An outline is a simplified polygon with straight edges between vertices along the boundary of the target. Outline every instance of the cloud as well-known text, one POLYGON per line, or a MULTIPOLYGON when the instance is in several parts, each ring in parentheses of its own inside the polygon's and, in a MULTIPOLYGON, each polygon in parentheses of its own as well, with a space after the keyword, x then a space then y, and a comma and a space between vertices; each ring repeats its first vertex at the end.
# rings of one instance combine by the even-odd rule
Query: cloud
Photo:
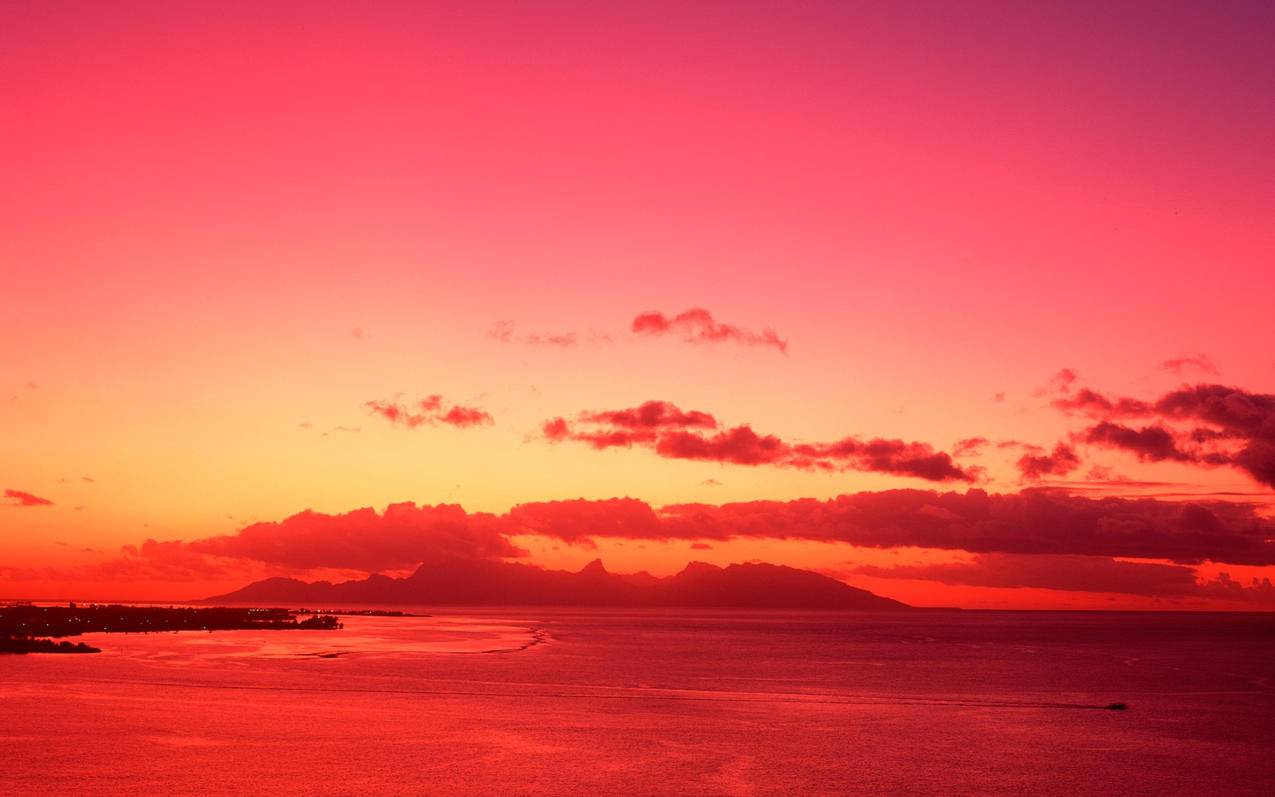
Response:
POLYGON ((581 420, 590 423, 605 424, 632 429, 698 428, 714 429, 718 427, 718 421, 710 414, 694 410, 684 412, 671 403, 663 401, 647 401, 636 408, 612 411, 585 412, 580 415, 581 420))
MULTIPOLYGON (((194 581, 227 577, 235 572, 228 561, 208 557, 180 541, 159 541, 148 539, 139 546, 127 545, 122 547, 116 557, 98 562, 62 568, 41 567, 35 568, 7 568, 0 565, 0 576, 17 581, 61 580, 79 582, 119 581, 194 581)), ((97 553, 96 549, 84 548, 84 552, 97 553)))
POLYGON ((665 539, 669 537, 656 510, 644 501, 632 498, 613 498, 600 500, 577 499, 517 504, 499 519, 500 528, 508 535, 532 534, 555 538, 572 543, 587 537, 601 537, 631 539, 665 539))
POLYGON ((581 412, 574 426, 562 417, 547 420, 542 426, 543 436, 551 442, 577 441, 598 449, 639 446, 649 449, 661 457, 750 466, 763 465, 810 470, 838 471, 851 470, 885 473, 937 481, 974 481, 979 469, 958 466, 950 454, 935 450, 927 443, 878 438, 866 440, 851 436, 829 443, 791 443, 771 434, 758 434, 748 424, 723 428, 713 415, 698 410, 684 411, 669 402, 649 401, 633 409, 581 412))
POLYGON ((470 514, 457 505, 420 506, 410 503, 391 504, 380 514, 370 507, 334 515, 307 510, 276 522, 254 523, 233 534, 191 542, 188 548, 197 553, 250 560, 296 568, 342 568, 375 572, 405 568, 442 557, 483 558, 520 556, 526 553, 505 539, 491 514, 470 514))
POLYGON ((1185 355, 1163 361, 1159 366, 1159 370, 1164 370, 1180 375, 1185 371, 1193 369, 1212 376, 1217 376, 1220 372, 1214 362, 1206 355, 1202 353, 1197 353, 1192 355, 1185 355))
POLYGON ((1034 391, 1033 395, 1042 396, 1053 394, 1069 394, 1079 376, 1075 370, 1070 368, 1062 368, 1052 376, 1047 386, 1034 391))
POLYGON ((517 505, 499 523, 508 534, 539 534, 571 541, 583 536, 641 539, 724 540, 734 538, 776 538, 848 543, 871 548, 917 547, 982 553, 1065 554, 1171 560, 1183 564, 1197 564, 1206 560, 1247 565, 1275 565, 1275 522, 1262 517, 1252 505, 1213 501, 1185 503, 1150 499, 1090 498, 1034 488, 1015 494, 995 494, 973 488, 965 493, 922 490, 895 490, 849 494, 827 500, 757 501, 721 504, 679 504, 655 509, 636 499, 556 501, 517 505))
POLYGON ((635 317, 631 324, 632 332, 640 335, 659 336, 673 334, 690 343, 715 343, 731 341, 741 345, 771 347, 783 353, 787 352, 788 342, 769 327, 758 332, 716 321, 708 310, 696 307, 670 317, 658 312, 646 312, 635 317))
POLYGON ((586 333, 582 334, 575 332, 547 333, 534 332, 517 334, 513 321, 497 321, 488 332, 489 337, 503 344, 516 344, 567 348, 576 346, 582 342, 590 344, 609 344, 613 341, 610 336, 591 329, 586 333))
POLYGON ((1275 488, 1275 396, 1217 384, 1185 385, 1152 401, 1128 397, 1111 397, 1086 388, 1065 399, 1055 400, 1054 406, 1066 412, 1079 412, 1105 422, 1136 417, 1156 417, 1165 424, 1189 427, 1154 426, 1136 430, 1110 423, 1101 423, 1082 434, 1096 434, 1095 442, 1131 450, 1145 460, 1157 456, 1207 467, 1230 464, 1264 485, 1275 488), (1196 446, 1189 450, 1180 448, 1184 439, 1196 446), (1172 448, 1165 447, 1164 434, 1173 440, 1172 448))
POLYGON ((1151 414, 1152 408, 1150 404, 1136 399, 1126 398, 1110 398, 1087 388, 1083 388, 1069 397, 1056 399, 1052 403, 1053 407, 1068 413, 1077 412, 1096 417, 1110 416, 1115 417, 1136 417, 1151 414))
POLYGON ((1196 461, 1196 456, 1178 448, 1174 435, 1168 429, 1158 425, 1147 426, 1137 429, 1122 424, 1109 421, 1104 421, 1084 431, 1082 438, 1086 443, 1120 449, 1134 453, 1140 461, 1158 462, 1168 460, 1183 462, 1196 461))
POLYGON ((982 448, 988 444, 989 440, 984 437, 971 437, 958 440, 953 447, 952 456, 958 458, 969 456, 976 456, 981 452, 982 448))
POLYGON ((543 422, 541 431, 544 437, 548 440, 555 442, 567 439, 571 433, 570 428, 566 420, 560 416, 543 422))
POLYGON ((853 573, 872 577, 927 580, 946 584, 1004 588, 1039 588, 1057 590, 1126 594, 1150 597, 1181 598, 1216 598, 1267 603, 1275 602, 1275 588, 1268 579, 1255 579, 1247 586, 1233 580, 1225 572, 1212 581, 1199 582, 1194 567, 1150 562, 1132 562, 1097 556, 987 553, 975 555, 971 561, 965 562, 884 567, 868 565, 853 568, 853 573))
POLYGON ((493 423, 492 416, 485 411, 477 408, 458 405, 445 406, 444 398, 436 393, 413 404, 404 404, 396 401, 380 400, 369 401, 365 404, 371 412, 386 419, 393 425, 411 428, 444 424, 462 428, 493 423))
POLYGON ((11 489, 5 489, 3 497, 7 500, 5 505, 25 507, 46 506, 53 505, 53 501, 32 494, 28 492, 11 489))
MULTIPOLYGON (((1049 490, 1027 490, 1017 494, 992 494, 976 489, 964 493, 909 490, 855 493, 826 500, 755 501, 720 504, 679 504, 656 507, 634 498, 519 503, 503 514, 471 513, 456 505, 390 504, 382 513, 368 507, 336 515, 307 510, 275 522, 255 522, 234 533, 189 542, 149 540, 138 547, 126 546, 117 558, 56 573, 4 573, 13 578, 73 578, 85 580, 198 580, 242 573, 249 565, 265 572, 331 570, 375 572, 413 568, 425 561, 514 558, 528 554, 512 541, 529 534, 588 548, 599 538, 640 541, 683 541, 704 544, 734 539, 786 539, 848 544, 877 549, 913 547, 1002 556, 975 559, 986 570, 1011 571, 1014 561, 1023 562, 1017 585, 1116 591, 1103 578, 1115 579, 1118 570, 1137 578, 1156 576, 1165 584, 1187 584, 1179 571, 1135 569, 1093 563, 1092 557, 1166 560, 1183 566, 1207 561, 1256 566, 1275 565, 1275 521, 1262 517, 1252 505, 1217 502, 1178 503, 1151 499, 1087 498, 1049 490), (1058 557, 1077 557, 1075 574, 1056 573, 1070 560, 1058 557)), ((897 572, 891 577, 975 580, 1011 577, 955 571, 897 572)), ((1223 581, 1208 587, 1220 597, 1243 598, 1250 587, 1223 581)), ((1141 593, 1152 588, 1135 580, 1141 593)))
POLYGON ((1050 454, 1028 451, 1015 463, 1025 481, 1038 481, 1046 476, 1065 476, 1080 466, 1081 461, 1071 446, 1059 442, 1050 454))

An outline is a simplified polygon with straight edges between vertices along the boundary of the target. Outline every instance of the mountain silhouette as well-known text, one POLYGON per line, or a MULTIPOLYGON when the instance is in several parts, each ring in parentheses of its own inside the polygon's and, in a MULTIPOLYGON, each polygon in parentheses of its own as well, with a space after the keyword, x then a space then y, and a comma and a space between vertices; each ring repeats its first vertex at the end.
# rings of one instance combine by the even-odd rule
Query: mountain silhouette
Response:
POLYGON ((326 581, 310 582, 278 577, 255 582, 233 592, 209 598, 205 602, 308 605, 369 604, 543 605, 566 606, 761 608, 804 608, 869 610, 905 609, 909 606, 813 572, 773 564, 747 563, 722 567, 694 561, 674 576, 659 578, 646 573, 613 574, 597 559, 576 572, 550 570, 530 565, 478 559, 446 559, 421 565, 412 575, 397 579, 377 574, 362 580, 334 583, 326 581))

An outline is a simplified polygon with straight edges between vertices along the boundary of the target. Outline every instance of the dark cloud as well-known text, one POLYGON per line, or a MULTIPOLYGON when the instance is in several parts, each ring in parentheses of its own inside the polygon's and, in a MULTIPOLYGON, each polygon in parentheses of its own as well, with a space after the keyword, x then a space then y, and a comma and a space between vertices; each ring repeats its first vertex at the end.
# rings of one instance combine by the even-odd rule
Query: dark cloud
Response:
MULTIPOLYGON (((511 541, 521 535, 536 535, 588 548, 598 537, 643 542, 678 540, 702 544, 740 538, 838 542, 879 549, 914 547, 998 555, 978 559, 981 573, 953 570, 893 575, 990 584, 997 578, 1007 585, 1110 591, 1118 573, 1127 573, 1143 595, 1156 583, 1187 588, 1182 571, 1094 564, 1093 557, 1167 560, 1181 565, 1208 561, 1258 566, 1275 564, 1275 524, 1250 505, 1218 502, 1179 503, 1150 499, 1086 498, 1048 490, 1027 490, 1017 494, 897 490, 843 495, 832 499, 672 505, 657 508, 634 498, 521 503, 503 514, 470 513, 455 505, 392 504, 381 513, 367 507, 338 515, 306 510, 277 522, 254 522, 235 533, 186 543, 152 541, 124 548, 118 558, 60 575, 82 579, 197 580, 241 572, 247 562, 273 570, 303 571, 323 568, 374 572, 412 568, 427 561, 519 557, 527 553, 511 541), (1069 558, 1076 557, 1074 574, 1061 573, 1069 558), (1022 563, 1017 581, 1009 585, 1015 561, 1022 563)), ((1251 587, 1219 581, 1208 588, 1219 597, 1243 598, 1251 587)), ((60 577, 52 572, 21 577, 60 577)))
POLYGON ((970 562, 891 566, 860 566, 851 571, 856 574, 884 578, 917 579, 955 585, 1007 588, 1039 588, 1056 590, 1127 594, 1149 597, 1178 598, 1211 598, 1266 603, 1275 602, 1275 588, 1268 579, 1254 579, 1248 586, 1233 580, 1225 572, 1212 581, 1199 582, 1194 567, 1148 562, 1132 562, 1097 556, 986 553, 976 555, 970 562))
POLYGON ((718 427, 716 419, 708 413, 693 410, 684 412, 671 403, 663 401, 647 401, 635 408, 611 411, 586 412, 581 414, 580 419, 588 423, 607 424, 619 427, 633 429, 699 428, 713 429, 718 427))
POLYGON ((1065 399, 1055 400, 1054 406, 1068 412, 1079 412, 1105 421, 1084 434, 1100 430, 1095 441, 1132 451, 1145 459, 1153 459, 1156 451, 1165 458, 1209 467, 1230 464, 1264 485, 1275 487, 1275 396, 1217 384, 1201 384, 1172 390, 1152 402, 1126 397, 1111 397, 1086 388, 1065 399), (1190 426, 1182 429, 1154 425, 1136 431, 1110 422, 1132 417, 1154 417, 1166 424, 1190 426), (1198 446, 1190 451, 1181 448, 1184 439, 1198 446), (1165 448, 1164 435, 1172 439, 1173 448, 1165 448), (1136 439, 1131 432, 1143 435, 1145 439, 1136 439))
POLYGON ((670 317, 658 312, 647 312, 634 317, 630 329, 637 334, 656 336, 674 334, 691 343, 714 343, 731 341, 742 345, 772 347, 783 353, 787 352, 788 342, 780 337, 773 329, 766 328, 759 332, 716 321, 708 310, 696 307, 670 317))
POLYGON ((1052 401, 1054 407, 1068 413, 1076 412, 1097 417, 1137 417, 1152 414, 1152 406, 1144 401, 1128 398, 1111 398, 1087 388, 1083 388, 1070 396, 1052 401))
POLYGON ((870 548, 917 547, 968 551, 976 553, 1063 554, 1172 560, 1187 565, 1209 560, 1248 565, 1275 565, 1275 522, 1261 516, 1253 505, 1213 501, 1188 503, 1140 499, 1078 497, 1051 490, 1031 489, 1015 494, 991 494, 975 488, 964 493, 921 490, 895 490, 844 495, 829 500, 757 501, 721 504, 681 504, 655 509, 636 499, 544 502, 518 505, 500 520, 507 533, 531 533, 571 540, 584 536, 654 539, 723 540, 733 538, 781 538, 849 543, 870 548))
POLYGON ((294 568, 344 568, 375 572, 409 567, 444 556, 470 558, 517 556, 526 553, 504 538, 492 515, 471 514, 456 505, 418 506, 409 502, 389 505, 382 514, 369 507, 334 516, 307 510, 277 522, 254 523, 233 534, 189 543, 189 549, 201 554, 246 559, 294 568))
POLYGON ((1016 464, 1023 479, 1027 481, 1038 481, 1046 476, 1065 476, 1079 467, 1081 462, 1073 447, 1060 442, 1050 453, 1030 450, 1021 457, 1016 464))
POLYGON ((1104 421, 1084 431, 1082 438, 1086 443, 1120 449, 1134 453, 1140 461, 1158 462, 1168 460, 1183 462, 1195 461, 1196 456, 1180 449, 1171 431, 1162 426, 1154 425, 1135 428, 1111 421, 1104 421))
POLYGON ((750 466, 763 465, 810 470, 838 471, 855 470, 915 477, 933 481, 974 481, 979 470, 958 466, 949 454, 935 450, 926 443, 878 438, 866 440, 851 436, 829 443, 793 443, 770 434, 758 434, 747 424, 723 429, 711 413, 681 410, 669 402, 649 401, 634 409, 582 412, 574 426, 562 418, 551 419, 541 426, 544 437, 551 442, 573 441, 585 443, 597 449, 638 446, 648 448, 663 457, 750 466))

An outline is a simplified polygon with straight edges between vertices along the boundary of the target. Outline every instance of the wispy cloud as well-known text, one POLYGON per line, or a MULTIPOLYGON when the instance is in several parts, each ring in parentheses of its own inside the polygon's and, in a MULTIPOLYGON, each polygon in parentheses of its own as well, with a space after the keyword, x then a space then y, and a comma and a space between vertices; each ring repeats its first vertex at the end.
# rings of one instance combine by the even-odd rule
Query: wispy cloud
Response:
POLYGON ((447 403, 441 395, 434 394, 412 403, 386 400, 375 400, 367 402, 365 406, 374 414, 387 420, 393 425, 409 428, 442 424, 461 428, 493 424, 493 417, 487 412, 479 408, 447 403))

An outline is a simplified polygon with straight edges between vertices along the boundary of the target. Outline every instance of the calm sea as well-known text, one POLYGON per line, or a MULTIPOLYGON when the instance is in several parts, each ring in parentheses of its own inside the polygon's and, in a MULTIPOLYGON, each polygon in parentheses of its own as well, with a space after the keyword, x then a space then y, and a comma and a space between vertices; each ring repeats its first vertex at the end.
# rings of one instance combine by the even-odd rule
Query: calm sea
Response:
POLYGON ((344 631, 234 632, 84 636, 102 655, 0 656, 0 794, 150 795, 559 794, 797 795, 888 794, 1182 794, 1271 795, 1275 788, 1275 615, 946 612, 887 614, 433 609, 433 617, 347 617, 344 631))

